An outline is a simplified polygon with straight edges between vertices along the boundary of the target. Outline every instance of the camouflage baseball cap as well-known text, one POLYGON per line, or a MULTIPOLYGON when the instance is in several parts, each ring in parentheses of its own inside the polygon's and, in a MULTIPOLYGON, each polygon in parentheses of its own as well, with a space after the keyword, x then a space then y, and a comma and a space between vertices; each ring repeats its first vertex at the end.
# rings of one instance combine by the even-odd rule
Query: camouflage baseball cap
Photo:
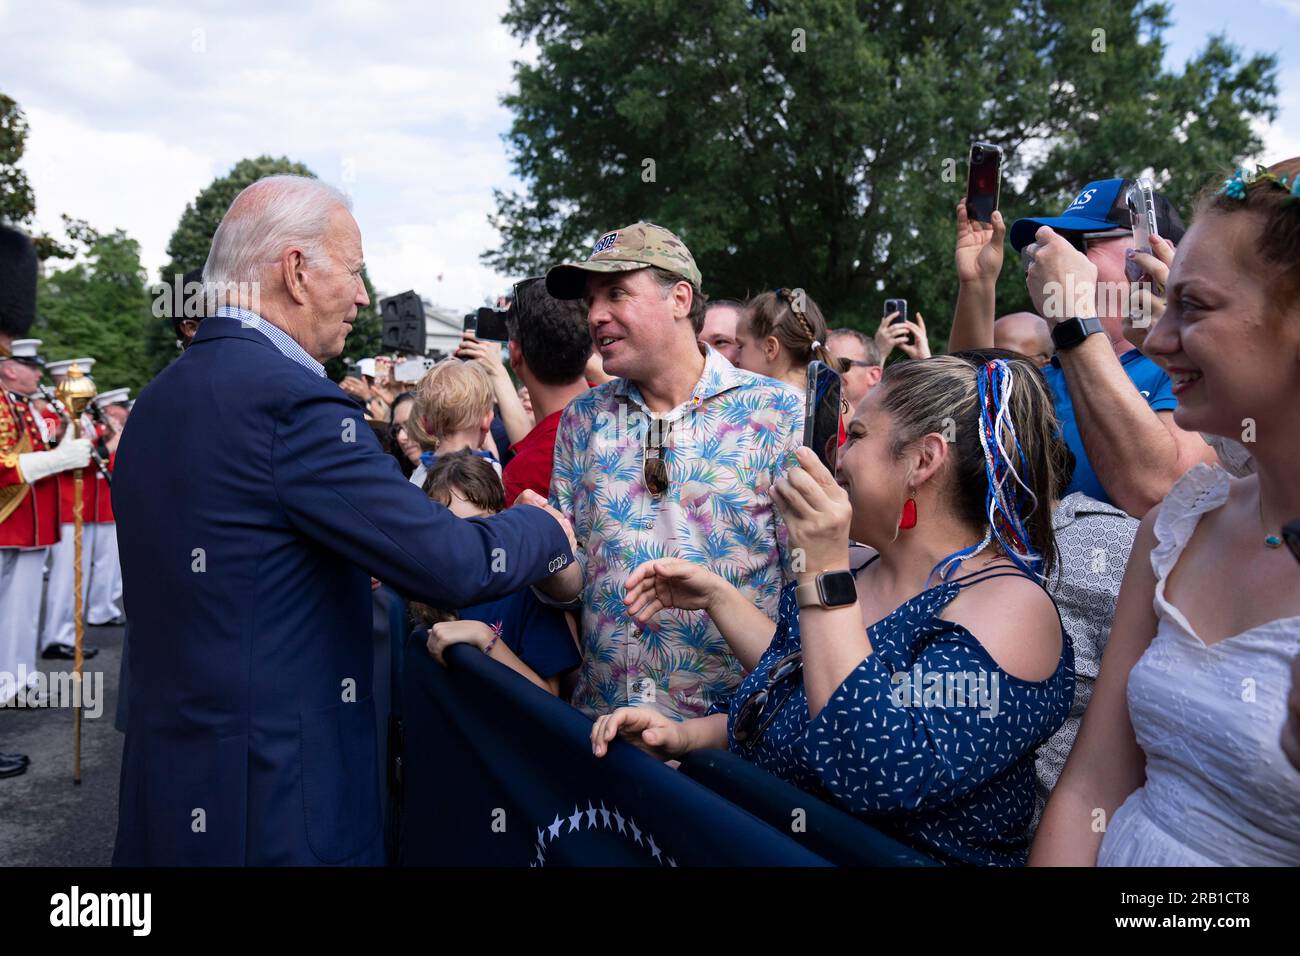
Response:
POLYGON ((561 264, 551 268, 546 275, 546 287, 549 294, 555 299, 577 299, 583 297, 587 272, 625 272, 655 266, 677 275, 690 282, 698 289, 702 286, 702 276, 690 252, 682 241, 666 228, 643 221, 600 236, 587 261, 561 264))

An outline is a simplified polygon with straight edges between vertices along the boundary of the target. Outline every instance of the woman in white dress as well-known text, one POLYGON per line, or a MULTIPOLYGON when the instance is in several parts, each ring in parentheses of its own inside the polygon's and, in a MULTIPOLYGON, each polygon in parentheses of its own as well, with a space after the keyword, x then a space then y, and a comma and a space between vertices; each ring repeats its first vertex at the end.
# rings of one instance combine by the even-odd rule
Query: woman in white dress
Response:
MULTIPOLYGON (((1168 276, 1166 309, 1142 348, 1170 374, 1180 403, 1173 420, 1183 429, 1222 435, 1246 443, 1257 473, 1235 481, 1219 467, 1202 464, 1187 472, 1140 524, 1094 694, 1072 752, 1044 814, 1030 857, 1030 865, 1300 865, 1300 771, 1287 760, 1281 745, 1293 661, 1300 650, 1300 568, 1281 540, 1281 527, 1300 513, 1300 164, 1300 157, 1276 165, 1265 175, 1238 174, 1199 206, 1195 223, 1180 245, 1168 276)), ((1158 287, 1165 270, 1151 269, 1158 287)))

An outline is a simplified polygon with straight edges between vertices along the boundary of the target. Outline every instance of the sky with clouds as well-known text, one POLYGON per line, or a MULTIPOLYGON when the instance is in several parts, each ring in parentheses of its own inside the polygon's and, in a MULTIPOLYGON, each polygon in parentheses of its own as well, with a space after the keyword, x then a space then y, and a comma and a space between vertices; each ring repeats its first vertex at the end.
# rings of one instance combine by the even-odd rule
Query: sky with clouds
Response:
MULTIPOLYGON (((187 202, 241 158, 267 154, 299 160, 352 196, 373 283, 384 294, 415 288, 437 303, 459 310, 481 305, 505 289, 511 280, 482 265, 478 255, 498 241, 487 220, 494 188, 518 188, 502 138, 511 120, 498 98, 511 87, 512 60, 532 61, 535 51, 510 35, 500 21, 507 0, 437 0, 418 4, 340 0, 307 4, 245 2, 142 4, 97 0, 0 0, 0 88, 24 108, 31 128, 23 164, 36 193, 39 229, 59 233, 59 215, 66 212, 104 230, 120 227, 140 242, 151 280, 166 261, 165 246, 187 202)), ((1264 134, 1266 161, 1300 154, 1300 0, 1175 0, 1166 66, 1177 67, 1219 30, 1247 51, 1279 54, 1280 117, 1264 134)))

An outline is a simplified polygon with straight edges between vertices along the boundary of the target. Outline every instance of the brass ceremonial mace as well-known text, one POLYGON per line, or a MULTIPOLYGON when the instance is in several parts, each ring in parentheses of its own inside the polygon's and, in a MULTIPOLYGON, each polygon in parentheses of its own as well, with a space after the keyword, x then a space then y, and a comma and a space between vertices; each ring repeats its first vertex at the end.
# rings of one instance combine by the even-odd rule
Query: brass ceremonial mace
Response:
MULTIPOLYGON (((84 618, 83 569, 83 469, 78 468, 73 471, 74 496, 73 501, 74 547, 74 587, 75 654, 73 686, 74 690, 74 784, 81 784, 82 689, 84 618)), ((75 362, 69 369, 64 380, 56 387, 56 396, 68 412, 74 438, 82 438, 81 419, 85 409, 96 394, 95 386, 75 362)))

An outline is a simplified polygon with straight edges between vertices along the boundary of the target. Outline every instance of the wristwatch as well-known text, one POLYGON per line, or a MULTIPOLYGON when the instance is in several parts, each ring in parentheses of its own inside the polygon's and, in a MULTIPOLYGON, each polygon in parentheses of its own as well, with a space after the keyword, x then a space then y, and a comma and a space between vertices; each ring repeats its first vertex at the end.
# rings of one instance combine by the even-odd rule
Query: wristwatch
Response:
POLYGON ((820 572, 814 580, 797 586, 795 594, 797 603, 800 608, 815 606, 833 608, 851 605, 857 601, 855 582, 851 572, 845 570, 820 572))
POLYGON ((1082 343, 1088 335, 1105 331, 1099 318, 1092 317, 1083 319, 1075 318, 1067 319, 1057 323, 1050 333, 1057 350, 1067 350, 1075 347, 1082 343))

